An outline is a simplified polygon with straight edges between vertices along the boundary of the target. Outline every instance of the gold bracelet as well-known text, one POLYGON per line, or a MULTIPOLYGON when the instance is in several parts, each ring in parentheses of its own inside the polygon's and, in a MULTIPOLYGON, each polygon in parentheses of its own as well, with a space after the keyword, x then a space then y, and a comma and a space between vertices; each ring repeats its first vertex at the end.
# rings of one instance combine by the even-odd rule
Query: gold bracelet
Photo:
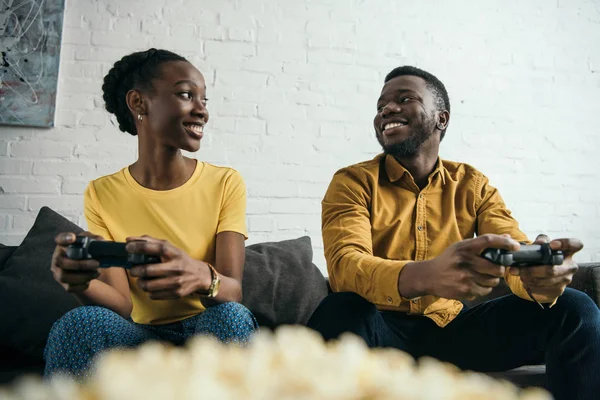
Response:
POLYGON ((220 287, 220 278, 217 271, 216 270, 210 263, 206 263, 210 270, 211 274, 211 283, 205 296, 209 298, 213 298, 216 297, 219 291, 220 287))

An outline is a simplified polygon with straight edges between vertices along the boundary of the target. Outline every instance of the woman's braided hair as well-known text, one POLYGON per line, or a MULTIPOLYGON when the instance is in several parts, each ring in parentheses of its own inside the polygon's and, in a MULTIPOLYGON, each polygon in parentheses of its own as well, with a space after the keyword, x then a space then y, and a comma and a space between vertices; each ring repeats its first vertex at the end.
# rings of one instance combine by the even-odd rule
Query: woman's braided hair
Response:
POLYGON ((134 120, 126 103, 126 95, 130 89, 149 90, 153 89, 151 81, 157 77, 159 73, 159 66, 163 63, 171 61, 187 61, 185 58, 167 50, 159 50, 152 48, 145 51, 137 52, 124 56, 121 60, 117 61, 104 78, 104 82, 102 86, 103 96, 106 110, 116 116, 121 131, 136 135, 137 133, 134 120))

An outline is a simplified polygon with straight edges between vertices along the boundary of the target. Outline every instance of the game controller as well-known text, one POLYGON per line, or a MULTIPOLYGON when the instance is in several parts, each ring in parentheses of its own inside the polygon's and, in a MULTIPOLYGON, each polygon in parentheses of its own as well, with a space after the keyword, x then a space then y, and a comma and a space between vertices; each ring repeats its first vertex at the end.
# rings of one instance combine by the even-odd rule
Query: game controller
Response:
POLYGON ((558 250, 552 250, 547 242, 543 244, 521 245, 520 249, 516 251, 512 251, 490 248, 485 249, 482 253, 481 256, 496 264, 505 266, 522 267, 527 267, 541 265, 561 265, 564 260, 564 255, 562 251, 558 250))
POLYGON ((104 268, 116 266, 126 268, 130 268, 135 265, 149 264, 161 262, 159 257, 142 254, 136 254, 130 253, 125 249, 126 243, 122 242, 101 241, 85 236, 77 236, 75 242, 71 244, 67 247, 67 258, 74 260, 96 259, 100 264, 100 268, 104 268))

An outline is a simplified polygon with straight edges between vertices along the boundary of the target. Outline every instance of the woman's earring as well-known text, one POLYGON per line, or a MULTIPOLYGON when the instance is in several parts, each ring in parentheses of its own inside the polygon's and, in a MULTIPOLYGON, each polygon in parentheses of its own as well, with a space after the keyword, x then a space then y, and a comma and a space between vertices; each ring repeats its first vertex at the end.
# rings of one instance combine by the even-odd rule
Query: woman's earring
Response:
POLYGON ((441 129, 443 129, 443 124, 438 124, 438 128, 441 129))
POLYGON ((143 118, 141 114, 139 114, 137 115, 137 119, 140 123, 143 119, 143 118))

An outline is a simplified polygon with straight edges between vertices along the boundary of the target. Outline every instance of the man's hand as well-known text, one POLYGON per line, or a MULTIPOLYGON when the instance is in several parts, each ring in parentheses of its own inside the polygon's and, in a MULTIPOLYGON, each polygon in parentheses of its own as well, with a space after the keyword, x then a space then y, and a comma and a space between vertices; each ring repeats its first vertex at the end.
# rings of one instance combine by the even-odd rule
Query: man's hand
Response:
POLYGON ((564 255, 564 262, 560 265, 546 265, 523 268, 511 268, 510 274, 519 275, 525 287, 538 302, 551 302, 562 294, 567 286, 571 283, 574 275, 579 268, 572 258, 574 254, 583 248, 583 244, 580 240, 571 238, 551 240, 545 235, 539 235, 534 243, 536 244, 549 243, 552 250, 562 250, 564 255))
POLYGON ((210 269, 204 262, 193 259, 182 250, 164 240, 156 239, 146 235, 139 237, 127 237, 127 251, 131 253, 152 255, 160 257, 161 263, 136 266, 130 269, 130 276, 138 277, 137 284, 143 290, 149 293, 149 297, 154 300, 182 298, 195 292, 207 292, 212 279, 210 269))
POLYGON ((445 298, 463 300, 461 299, 471 300, 477 297, 489 294, 504 275, 505 267, 495 264, 480 256, 481 252, 487 248, 494 248, 510 250, 517 250, 521 244, 506 235, 487 234, 471 239, 467 239, 456 243, 447 248, 441 255, 432 260, 407 264, 400 274, 398 287, 401 295, 410 298, 425 295, 433 295, 445 298))

